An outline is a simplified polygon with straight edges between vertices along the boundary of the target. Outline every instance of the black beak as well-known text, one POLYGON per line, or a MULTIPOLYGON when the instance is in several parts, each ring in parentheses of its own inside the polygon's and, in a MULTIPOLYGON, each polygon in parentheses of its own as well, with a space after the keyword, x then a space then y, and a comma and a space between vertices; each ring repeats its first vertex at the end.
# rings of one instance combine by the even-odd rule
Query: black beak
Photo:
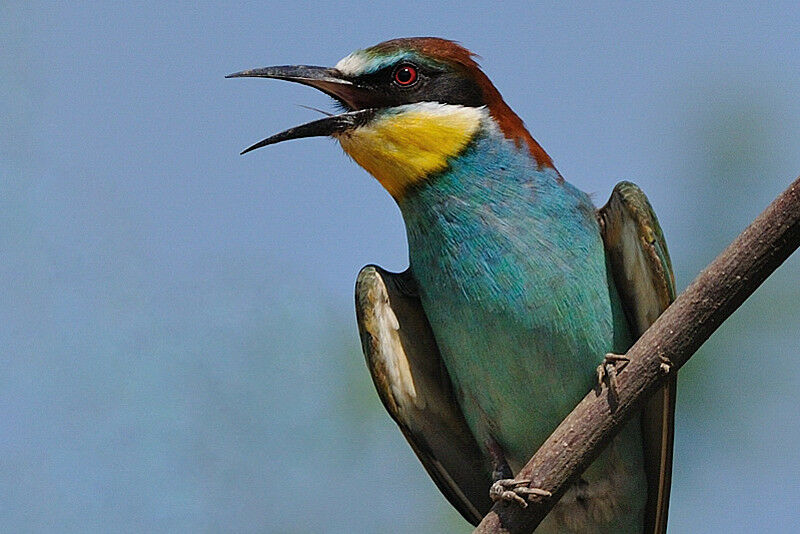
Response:
POLYGON ((363 125, 370 121, 375 114, 375 109, 366 109, 331 116, 304 124, 284 131, 264 139, 242 151, 240 155, 265 146, 288 140, 311 137, 335 135, 363 125))
MULTIPOLYGON (((313 87, 327 94, 343 104, 347 108, 354 110, 365 107, 361 104, 369 94, 334 68, 298 65, 292 66, 280 66, 251 69, 227 75, 226 78, 252 77, 271 78, 295 82, 313 87)), ((261 147, 287 140, 315 136, 330 136, 364 124, 374 115, 374 109, 362 109, 324 118, 290 129, 267 138, 244 150, 242 154, 261 147)))
POLYGON ((227 78, 252 77, 271 78, 295 82, 313 87, 340 101, 351 109, 357 109, 352 103, 352 97, 360 92, 355 84, 346 78, 337 70, 332 68, 299 65, 283 66, 267 67, 247 70, 225 76, 227 78))

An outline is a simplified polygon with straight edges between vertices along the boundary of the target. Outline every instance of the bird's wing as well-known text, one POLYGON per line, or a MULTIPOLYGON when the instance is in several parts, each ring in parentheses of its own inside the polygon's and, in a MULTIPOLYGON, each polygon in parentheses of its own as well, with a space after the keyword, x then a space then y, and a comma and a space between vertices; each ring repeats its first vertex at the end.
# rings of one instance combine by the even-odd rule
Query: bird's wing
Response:
POLYGON ((356 311, 362 345, 368 367, 381 400, 438 487, 454 507, 471 523, 477 524, 491 507, 489 488, 491 484, 490 470, 454 396, 450 379, 444 367, 431 329, 416 292, 416 283, 411 273, 391 273, 375 266, 366 266, 360 271, 356 284, 356 311))
MULTIPOLYGON (((633 332, 638 338, 671 303, 675 297, 675 286, 671 263, 664 238, 656 216, 645 194, 634 183, 622 182, 615 187, 607 204, 598 211, 606 250, 615 282, 633 332)), ((642 419, 648 487, 648 498, 644 533, 663 534, 666 530, 671 479, 676 389, 676 378, 672 377, 662 390, 648 401, 643 412, 642 419)))

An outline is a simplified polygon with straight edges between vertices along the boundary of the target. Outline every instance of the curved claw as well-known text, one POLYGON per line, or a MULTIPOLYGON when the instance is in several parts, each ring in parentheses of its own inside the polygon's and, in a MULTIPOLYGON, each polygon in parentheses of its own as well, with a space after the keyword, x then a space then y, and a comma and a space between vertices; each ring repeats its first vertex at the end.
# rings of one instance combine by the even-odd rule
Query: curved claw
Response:
POLYGON ((597 367, 598 389, 602 390, 603 383, 607 382, 609 389, 609 397, 612 403, 616 403, 618 397, 617 376, 617 364, 620 364, 620 371, 630 360, 627 356, 611 353, 607 353, 604 357, 603 362, 597 367))
POLYGON ((669 358, 661 354, 660 359, 660 369, 663 374, 668 374, 672 369, 673 364, 669 358))

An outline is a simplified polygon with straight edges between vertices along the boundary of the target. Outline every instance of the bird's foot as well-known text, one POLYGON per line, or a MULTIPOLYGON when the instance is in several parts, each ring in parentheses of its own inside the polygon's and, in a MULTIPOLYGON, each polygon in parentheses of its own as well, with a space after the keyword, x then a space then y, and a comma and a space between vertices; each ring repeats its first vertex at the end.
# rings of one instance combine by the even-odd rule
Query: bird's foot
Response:
POLYGON ((660 366, 661 372, 664 374, 669 374, 672 368, 673 364, 669 358, 661 354, 660 359, 661 363, 660 366))
POLYGON ((504 500, 517 502, 522 508, 528 507, 528 500, 531 496, 546 497, 552 496, 551 492, 537 488, 527 487, 531 480, 527 479, 518 480, 511 478, 513 475, 501 447, 497 441, 490 437, 485 444, 492 459, 494 484, 490 487, 489 494, 492 501, 504 500))
POLYGON ((551 497, 552 493, 544 489, 527 487, 531 480, 500 479, 494 482, 490 488, 489 494, 492 501, 496 501, 500 500, 512 502, 516 502, 523 508, 527 508, 529 496, 547 497, 551 497))
POLYGON ((617 365, 619 365, 619 371, 631 360, 627 356, 610 353, 606 353, 603 362, 597 368, 598 387, 601 391, 604 383, 607 383, 609 390, 609 394, 612 400, 616 400, 618 391, 617 384, 617 374, 618 370, 617 365))

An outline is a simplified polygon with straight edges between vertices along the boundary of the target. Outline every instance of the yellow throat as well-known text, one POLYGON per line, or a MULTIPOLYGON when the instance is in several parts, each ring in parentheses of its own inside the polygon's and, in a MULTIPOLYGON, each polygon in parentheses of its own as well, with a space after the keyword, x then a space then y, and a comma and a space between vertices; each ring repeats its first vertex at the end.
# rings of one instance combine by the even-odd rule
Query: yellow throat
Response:
POLYGON ((425 179, 428 175, 446 169, 449 159, 461 153, 477 132, 486 113, 485 109, 425 102, 401 106, 379 116, 366 125, 343 133, 336 136, 345 152, 377 179, 396 200, 400 200, 408 187, 425 179))

